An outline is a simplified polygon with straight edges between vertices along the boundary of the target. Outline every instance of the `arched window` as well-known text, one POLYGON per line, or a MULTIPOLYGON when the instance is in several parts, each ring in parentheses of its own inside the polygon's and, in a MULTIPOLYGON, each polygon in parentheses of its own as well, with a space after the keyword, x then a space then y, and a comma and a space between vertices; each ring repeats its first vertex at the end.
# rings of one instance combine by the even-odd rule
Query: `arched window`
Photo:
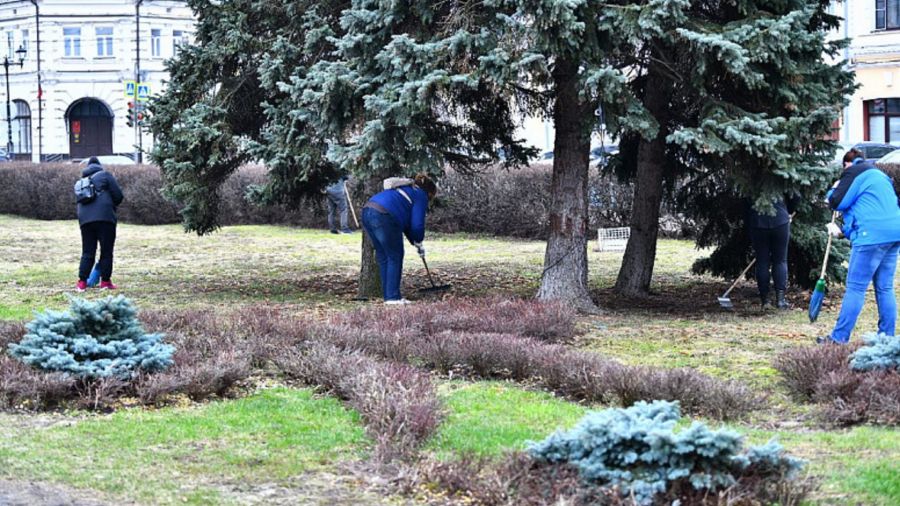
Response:
POLYGON ((27 102, 18 99, 13 101, 14 110, 12 111, 13 115, 12 121, 13 143, 13 153, 18 154, 30 154, 32 151, 32 138, 31 109, 27 102))

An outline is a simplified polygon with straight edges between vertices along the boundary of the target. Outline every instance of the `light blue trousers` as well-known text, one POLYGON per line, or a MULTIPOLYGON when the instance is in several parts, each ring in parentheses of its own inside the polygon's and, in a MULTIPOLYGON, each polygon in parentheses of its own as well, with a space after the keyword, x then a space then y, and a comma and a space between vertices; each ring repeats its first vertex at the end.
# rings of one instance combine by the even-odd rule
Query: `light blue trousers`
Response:
POLYGON ((870 282, 874 284, 875 294, 879 317, 878 332, 891 336, 895 335, 895 329, 897 314, 897 307, 894 289, 894 278, 900 246, 900 242, 872 245, 852 246, 845 292, 837 322, 830 336, 837 343, 845 344, 849 342, 851 334, 864 304, 865 294, 870 282))

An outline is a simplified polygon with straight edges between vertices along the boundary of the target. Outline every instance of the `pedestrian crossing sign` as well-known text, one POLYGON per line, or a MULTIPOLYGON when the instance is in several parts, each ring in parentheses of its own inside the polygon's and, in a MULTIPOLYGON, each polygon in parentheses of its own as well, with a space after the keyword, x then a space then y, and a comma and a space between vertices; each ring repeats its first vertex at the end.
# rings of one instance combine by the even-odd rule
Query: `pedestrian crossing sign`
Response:
POLYGON ((147 101, 150 99, 151 89, 149 83, 137 83, 137 89, 136 87, 137 95, 137 101, 147 101))
POLYGON ((131 98, 135 97, 136 91, 136 81, 125 81, 124 85, 124 94, 126 98, 131 98))

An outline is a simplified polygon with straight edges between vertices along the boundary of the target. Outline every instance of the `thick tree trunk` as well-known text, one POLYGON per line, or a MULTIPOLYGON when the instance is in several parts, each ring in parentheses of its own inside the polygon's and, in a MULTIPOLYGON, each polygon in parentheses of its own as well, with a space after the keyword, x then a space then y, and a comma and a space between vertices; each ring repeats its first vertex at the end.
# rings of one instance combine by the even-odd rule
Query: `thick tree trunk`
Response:
MULTIPOLYGON (((373 245, 364 230, 361 230, 362 242, 360 272, 358 282, 358 299, 378 299, 382 297, 382 291, 380 274, 373 245)), ((376 177, 368 179, 361 187, 363 198, 357 198, 360 193, 359 189, 353 193, 353 202, 366 202, 370 196, 381 190, 381 178, 376 177)), ((356 207, 360 221, 361 219, 362 205, 356 207)))
POLYGON ((556 87, 556 101, 554 111, 554 120, 556 132, 554 147, 554 160, 551 191, 551 203, 549 233, 541 283, 537 298, 544 300, 563 300, 582 312, 597 312, 588 292, 587 232, 588 216, 588 177, 591 123, 594 109, 580 98, 577 77, 578 66, 574 61, 562 60, 556 63, 553 75, 556 87))
POLYGON ((648 295, 654 267, 666 160, 666 137, 668 132, 665 126, 665 116, 669 101, 670 86, 666 85, 668 78, 660 73, 657 65, 651 65, 647 79, 649 84, 646 90, 644 103, 649 111, 660 123, 660 128, 656 138, 649 140, 641 139, 638 150, 637 167, 632 214, 630 223, 631 232, 615 287, 616 291, 624 296, 643 297, 648 295))

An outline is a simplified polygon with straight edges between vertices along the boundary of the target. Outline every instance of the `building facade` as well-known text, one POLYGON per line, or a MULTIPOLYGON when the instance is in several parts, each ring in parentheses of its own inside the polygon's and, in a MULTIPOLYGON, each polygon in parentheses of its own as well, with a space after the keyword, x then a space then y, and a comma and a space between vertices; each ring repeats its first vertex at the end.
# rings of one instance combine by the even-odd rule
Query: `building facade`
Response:
MULTIPOLYGON (((8 76, 1 89, 4 102, 0 107, 0 146, 8 146, 15 159, 50 160, 78 159, 96 155, 121 154, 134 157, 138 143, 136 129, 129 125, 129 107, 138 107, 136 97, 125 95, 128 81, 144 82, 142 89, 151 95, 159 93, 167 76, 163 62, 177 53, 179 46, 191 41, 195 27, 192 12, 183 1, 122 0, 38 0, 8 1, 0 0, 0 57, 8 76)), ((146 151, 152 144, 152 137, 142 133, 141 143, 146 151)))
POLYGON ((832 12, 844 19, 838 36, 851 39, 851 44, 844 52, 844 58, 855 73, 859 88, 852 97, 841 118, 840 141, 847 144, 862 141, 882 142, 900 145, 900 0, 847 0, 832 3, 832 12))

